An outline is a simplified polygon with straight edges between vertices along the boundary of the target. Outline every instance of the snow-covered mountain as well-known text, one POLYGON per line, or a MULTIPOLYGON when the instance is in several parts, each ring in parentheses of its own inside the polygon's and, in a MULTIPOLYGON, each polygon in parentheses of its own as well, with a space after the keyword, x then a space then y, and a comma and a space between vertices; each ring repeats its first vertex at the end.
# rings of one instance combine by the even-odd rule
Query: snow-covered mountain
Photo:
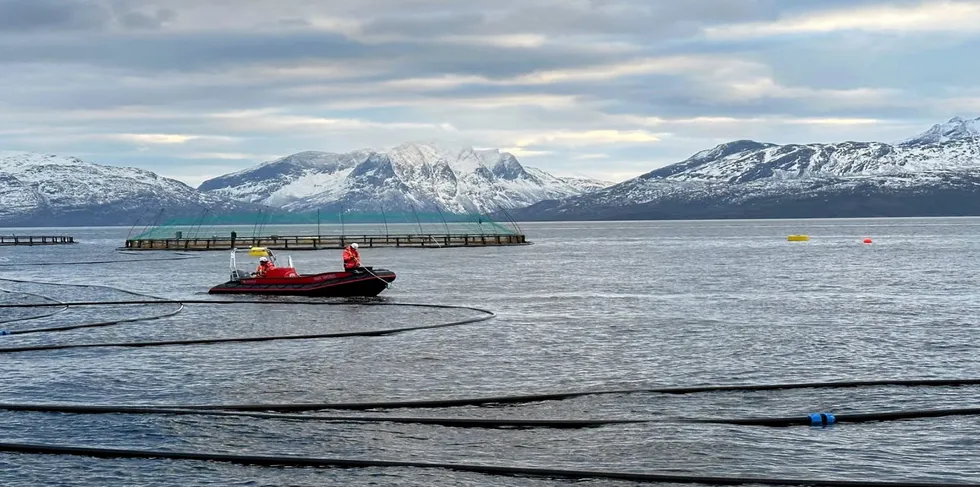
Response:
POLYGON ((515 212, 515 217, 525 219, 644 219, 887 216, 944 215, 980 215, 980 118, 969 120, 957 117, 894 145, 878 142, 845 142, 833 144, 779 145, 748 140, 732 141, 698 153, 686 160, 589 194, 539 203, 515 212))
POLYGON ((108 166, 90 163, 71 157, 25 152, 0 151, 0 226, 38 226, 119 225, 132 224, 143 214, 145 222, 162 209, 162 218, 198 215, 206 208, 219 212, 224 210, 245 209, 252 206, 229 201, 214 195, 204 194, 178 181, 161 177, 152 172, 135 168, 108 166))
POLYGON ((943 124, 936 124, 928 130, 915 137, 902 141, 899 145, 906 147, 922 146, 950 141, 975 139, 980 136, 980 118, 970 120, 959 117, 955 117, 943 124))
POLYGON ((450 213, 490 212, 498 210, 519 208, 547 199, 558 199, 600 189, 611 184, 597 180, 555 177, 539 169, 523 166, 512 154, 493 149, 479 150, 468 147, 457 147, 430 141, 406 143, 386 150, 360 150, 347 153, 334 153, 311 151, 297 153, 244 170, 206 181, 199 186, 199 190, 241 201, 278 207, 290 211, 321 209, 360 211, 434 209, 450 213))

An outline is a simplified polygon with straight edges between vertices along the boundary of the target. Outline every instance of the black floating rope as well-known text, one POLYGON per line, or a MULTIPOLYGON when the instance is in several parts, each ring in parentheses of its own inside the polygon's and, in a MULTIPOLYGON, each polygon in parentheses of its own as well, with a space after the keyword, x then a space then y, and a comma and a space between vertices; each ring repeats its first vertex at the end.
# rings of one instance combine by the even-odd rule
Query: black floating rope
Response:
MULTIPOLYGON (((44 331, 57 331, 129 322, 145 321, 151 319, 158 319, 178 314, 185 304, 268 304, 339 305, 389 306, 468 310, 482 313, 482 316, 442 323, 385 329, 296 335, 284 335, 155 341, 137 342, 118 342, 75 344, 53 344, 0 348, 0 353, 7 353, 84 348, 117 347, 147 347, 177 345, 192 345, 290 340, 298 340, 366 336, 381 336, 412 331, 458 326, 485 321, 493 318, 497 315, 492 311, 473 307, 463 306, 416 303, 368 302, 318 302, 243 300, 239 301, 207 300, 185 300, 181 301, 163 300, 134 300, 129 301, 41 303, 36 306, 43 307, 51 305, 65 305, 69 307, 150 304, 178 304, 181 308, 170 313, 148 318, 135 318, 99 323, 7 332, 6 334, 33 333, 44 331)), ((32 307, 25 304, 1 304, 0 308, 15 308, 32 307)))
POLYGON ((753 418, 737 419, 690 419, 684 421, 691 422, 776 427, 803 426, 831 426, 837 423, 855 423, 889 421, 952 416, 980 415, 980 408, 955 408, 949 409, 894 411, 835 415, 831 413, 814 413, 804 417, 753 418))
POLYGON ((403 468, 440 469, 500 476, 534 477, 576 479, 596 479, 619 480, 648 483, 675 483, 717 485, 774 485, 824 487, 980 487, 979 483, 944 483, 863 481, 717 476, 711 476, 567 469, 504 466, 406 461, 318 458, 313 457, 248 455, 120 449, 51 445, 0 443, 0 451, 16 453, 70 455, 104 458, 130 458, 192 460, 278 467, 352 468, 398 467, 403 468))
POLYGON ((0 404, 0 410, 82 414, 137 414, 170 415, 231 416, 263 419, 355 423, 399 423, 422 424, 469 428, 584 428, 618 424, 646 423, 652 420, 634 419, 524 419, 460 418, 377 416, 337 416, 286 414, 195 409, 174 407, 129 406, 77 405, 38 404, 0 404))
MULTIPOLYGON (((171 405, 167 406, 135 405, 131 406, 79 404, 28 404, 0 403, 0 410, 80 414, 139 414, 172 415, 234 416, 266 419, 355 423, 373 423, 380 422, 425 424, 455 427, 488 428, 583 428, 622 424, 655 423, 702 423, 773 427, 807 426, 826 427, 841 423, 878 422, 952 416, 971 416, 980 415, 980 408, 965 408, 893 411, 836 415, 829 413, 816 413, 805 416, 769 418, 710 418, 612 419, 507 419, 448 417, 344 416, 310 415, 237 411, 233 407, 215 406, 171 405)), ((256 405, 268 411, 277 410, 278 405, 256 405)))
MULTIPOLYGON (((0 292, 8 294, 15 294, 34 297, 56 303, 60 305, 60 309, 48 312, 44 314, 30 316, 26 317, 10 319, 0 321, 0 325, 18 322, 34 320, 40 319, 52 316, 65 311, 69 308, 67 305, 60 301, 49 297, 34 293, 8 290, 6 289, 0 289, 0 292)), ((0 329, 0 335, 11 334, 11 333, 0 329)))
POLYGON ((640 394, 644 393, 661 394, 690 394, 723 391, 756 391, 813 388, 843 388, 881 386, 933 387, 952 386, 980 385, 980 379, 897 379, 891 380, 820 382, 798 383, 729 385, 657 388, 614 389, 587 391, 578 391, 517 395, 397 401, 380 401, 337 403, 256 404, 212 405, 185 406, 189 408, 208 409, 244 410, 261 410, 287 412, 309 411, 329 409, 340 410, 357 410, 411 408, 438 408, 508 404, 522 404, 536 402, 571 399, 584 396, 640 394))
MULTIPOLYGON (((130 259, 101 260, 83 261, 51 262, 22 262, 5 265, 5 267, 51 266, 95 265, 125 263, 161 261, 175 261, 195 259, 199 259, 200 256, 177 252, 175 257, 142 258, 130 259)), ((138 255, 138 252, 121 252, 120 250, 119 254, 132 255, 138 255)))

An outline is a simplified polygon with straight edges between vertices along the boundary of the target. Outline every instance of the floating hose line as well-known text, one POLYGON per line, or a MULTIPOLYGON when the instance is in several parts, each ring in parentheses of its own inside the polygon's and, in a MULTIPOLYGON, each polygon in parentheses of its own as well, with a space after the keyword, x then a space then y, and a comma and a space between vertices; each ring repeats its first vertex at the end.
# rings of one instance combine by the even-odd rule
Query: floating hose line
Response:
POLYGON ((75 261, 61 262, 41 262, 33 263, 29 262, 8 264, 6 267, 49 266, 61 266, 84 265, 109 264, 142 262, 165 261, 177 261, 195 259, 200 257, 192 256, 186 257, 170 257, 152 258, 112 260, 75 261))
MULTIPOLYGON (((60 309, 43 314, 26 317, 10 319, 0 321, 0 325, 18 322, 34 320, 50 317, 67 310, 69 307, 62 302, 52 298, 35 293, 12 291, 13 290, 0 289, 0 292, 7 294, 15 294, 34 297, 54 302, 60 305, 60 309)), ((0 329, 0 335, 8 334, 10 333, 0 329)))
MULTIPOLYGON (((69 325, 50 327, 13 330, 4 330, 0 331, 0 335, 19 335, 65 331, 88 328, 105 327, 120 324, 141 322, 158 320, 174 316, 179 313, 184 309, 183 303, 177 302, 155 302, 152 304, 175 304, 179 306, 174 310, 166 313, 157 315, 131 318, 123 318, 115 320, 69 325)), ((51 312, 51 314, 11 321, 24 321, 32 319, 38 319, 56 314, 51 312)), ((61 309, 57 312, 62 312, 72 307, 71 303, 58 302, 65 307, 61 309)))
MULTIPOLYGON (((497 314, 488 310, 465 306, 413 303, 369 302, 307 302, 299 301, 225 300, 133 300, 127 301, 84 302, 66 302, 62 304, 70 307, 149 304, 178 304, 181 308, 168 314, 150 318, 157 319, 174 315, 186 304, 293 304, 339 306, 352 305, 414 307, 442 309, 454 309, 474 311, 483 315, 465 319, 442 323, 385 329, 311 334, 260 336, 136 342, 121 342, 74 344, 53 344, 0 348, 0 353, 6 353, 83 348, 120 347, 145 347, 179 345, 196 345, 241 342, 251 342, 318 339, 363 336, 380 336, 411 331, 457 326, 485 321, 494 318, 497 314)), ((54 328, 26 330, 22 332, 57 331, 97 326, 106 326, 107 322, 96 324, 74 325, 54 328)), ((0 309, 7 308, 43 307, 61 305, 60 303, 42 303, 33 305, 19 304, 0 304, 0 309)), ((143 321, 144 317, 119 320, 108 324, 143 321)), ((17 334, 16 330, 9 334, 17 334)))
MULTIPOLYGON (((132 255, 145 255, 146 251, 125 250, 125 248, 120 248, 115 251, 119 254, 132 255)), ((172 252, 174 255, 191 256, 195 256, 199 258, 199 254, 192 252, 183 251, 175 249, 168 252, 172 252)), ((157 249, 154 251, 166 251, 161 249, 157 249)))
POLYGON ((174 316, 181 312, 184 308, 183 304, 177 302, 178 308, 169 312, 157 315, 143 317, 129 318, 107 321, 69 325, 40 328, 34 328, 19 330, 6 330, 0 334, 15 335, 66 331, 79 329, 105 327, 120 324, 142 322, 157 320, 174 316))
MULTIPOLYGON (((100 264, 132 263, 137 262, 170 261, 177 261, 195 259, 200 259, 202 256, 184 252, 174 252, 175 257, 153 257, 149 258, 105 260, 81 261, 53 262, 33 262, 11 263, 4 267, 49 266, 93 265, 100 264)), ((115 251, 119 254, 130 255, 140 255, 140 252, 126 251, 115 251)))
MULTIPOLYGON (((828 427, 840 424, 964 415, 980 415, 980 408, 968 408, 847 414, 815 413, 793 417, 767 418, 547 419, 512 419, 415 417, 301 414, 292 413, 327 410, 362 411, 407 408, 448 408, 464 406, 515 405, 599 395, 653 394, 676 395, 707 393, 895 386, 902 387, 955 387, 980 385, 980 379, 889 379, 770 384, 699 385, 680 387, 628 388, 482 397, 360 402, 271 404, 112 405, 74 404, 0 404, 0 410, 47 413, 187 415, 241 417, 287 421, 314 421, 356 423, 410 423, 465 428, 586 428, 639 423, 708 423, 771 427, 807 426, 828 427)), ((434 468, 492 475, 579 479, 603 479, 661 483, 693 483, 711 485, 804 485, 818 487, 947 487, 980 485, 963 483, 889 482, 687 475, 401 461, 340 459, 287 456, 242 455, 81 447, 77 446, 0 443, 0 452, 35 454, 77 455, 104 458, 155 458, 223 462, 251 465, 338 468, 396 467, 409 468, 434 468)), ((131 295, 139 299, 104 301, 61 301, 42 295, 16 291, 1 291, 37 297, 45 302, 0 304, 0 309, 29 308, 58 309, 50 314, 9 320, 2 323, 38 319, 78 307, 142 305, 173 305, 177 309, 160 315, 93 323, 11 331, 15 334, 50 332, 162 319, 177 314, 187 305, 227 305, 236 304, 336 306, 349 305, 382 306, 404 306, 475 311, 478 316, 453 322, 375 330, 298 335, 134 342, 44 345, 0 348, 0 353, 99 347, 141 347, 387 335, 409 331, 439 328, 486 321, 496 316, 495 312, 475 307, 433 304, 381 302, 330 302, 269 299, 217 300, 198 299, 173 300, 104 285, 56 283, 0 278, 8 282, 107 289, 131 295)))
MULTIPOLYGON (((894 411, 835 415, 828 413, 814 413, 806 416, 777 418, 725 418, 709 419, 697 418, 629 419, 511 419, 447 417, 347 416, 309 415, 239 411, 221 406, 168 405, 164 406, 129 406, 77 404, 10 404, 0 403, 0 410, 51 413, 86 414, 192 415, 207 416, 232 416, 279 420, 316 421, 350 423, 400 423, 423 424, 468 428, 584 428, 623 424, 660 423, 705 423, 771 427, 810 426, 831 426, 842 423, 880 422, 950 416, 971 416, 980 415, 980 408, 966 408, 894 411)), ((275 405, 266 405, 271 406, 268 410, 275 410, 275 405)))
POLYGON ((753 426, 782 427, 799 426, 829 426, 839 423, 853 423, 876 422, 951 416, 969 416, 980 415, 980 408, 962 408, 923 410, 889 411, 869 413, 847 414, 836 415, 829 413, 814 413, 804 417, 756 418, 734 419, 687 419, 686 422, 726 424, 753 426))
POLYGON ((395 401, 379 401, 332 403, 258 404, 221 404, 176 406, 178 407, 196 409, 218 409, 244 411, 263 411, 296 412, 324 410, 364 410, 409 408, 413 409, 444 408, 471 406, 506 405, 523 404, 547 401, 558 401, 586 396, 607 395, 648 394, 689 394, 719 391, 753 391, 810 388, 828 388, 868 386, 947 386, 980 385, 980 379, 921 379, 917 380, 889 380, 806 383, 729 385, 661 388, 643 388, 576 391, 517 395, 395 401))
POLYGON ((359 416, 338 416, 285 414, 197 409, 176 407, 114 406, 86 405, 10 404, 0 404, 0 410, 79 414, 132 414, 157 415, 231 416, 278 420, 314 421, 346 423, 388 423, 423 424, 462 428, 559 428, 566 429, 595 427, 618 424, 627 424, 648 423, 654 421, 645 419, 508 419, 449 417, 445 418, 433 417, 359 416))
MULTIPOLYGON (((149 299, 153 299, 167 301, 166 298, 157 297, 152 295, 135 291, 120 288, 107 285, 93 284, 65 283, 29 280, 0 277, 0 281, 32 285, 53 286, 84 288, 95 289, 103 289, 133 296, 149 299)), ((50 300, 53 298, 37 295, 50 300)))
POLYGON ((0 451, 19 453, 71 455, 105 458, 171 459, 205 461, 277 467, 354 468, 368 468, 387 467, 439 469, 499 476, 536 477, 574 479, 597 479, 618 480, 649 483, 675 483, 717 485, 769 485, 829 487, 980 487, 979 483, 938 483, 916 482, 855 481, 727 476, 708 476, 563 469, 527 467, 516 467, 451 463, 436 463, 412 461, 369 460, 282 456, 244 455, 121 449, 80 447, 52 445, 0 443, 0 451))
MULTIPOLYGON (((176 310, 158 315, 80 324, 17 330, 0 330, 0 335, 18 335, 65 331, 88 328, 106 327, 114 325, 158 320, 173 316, 181 312, 184 308, 183 303, 146 294, 105 285, 60 283, 51 283, 5 278, 0 278, 0 281, 39 285, 56 285, 85 288, 105 289, 130 295, 141 298, 153 298, 140 300, 133 304, 153 304, 178 305, 176 310)), ((65 311, 71 307, 76 305, 38 294, 18 291, 16 293, 37 297, 50 302, 28 304, 24 303, 6 304, 0 306, 14 308, 29 308, 62 307, 58 312, 28 318, 2 322, 0 324, 16 321, 24 321, 43 318, 65 311)))

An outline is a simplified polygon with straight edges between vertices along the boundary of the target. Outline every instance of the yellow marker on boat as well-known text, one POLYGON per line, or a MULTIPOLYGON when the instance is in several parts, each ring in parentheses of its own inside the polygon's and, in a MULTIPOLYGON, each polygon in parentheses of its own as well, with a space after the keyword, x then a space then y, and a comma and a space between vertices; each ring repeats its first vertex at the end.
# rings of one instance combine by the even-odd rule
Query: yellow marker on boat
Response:
POLYGON ((267 249, 263 247, 251 247, 248 254, 249 256, 256 257, 268 256, 269 254, 267 249))

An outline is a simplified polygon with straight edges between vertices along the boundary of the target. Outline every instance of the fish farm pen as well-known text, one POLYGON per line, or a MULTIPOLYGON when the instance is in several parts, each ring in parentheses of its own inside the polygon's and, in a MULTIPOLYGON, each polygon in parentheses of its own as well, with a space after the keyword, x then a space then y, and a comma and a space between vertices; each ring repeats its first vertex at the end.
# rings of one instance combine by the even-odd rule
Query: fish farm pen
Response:
POLYGON ((48 245, 57 245, 72 244, 76 243, 72 236, 0 236, 0 246, 25 246, 48 245))
POLYGON ((330 215, 314 213, 272 213, 260 215, 203 215, 195 219, 173 219, 159 225, 145 227, 140 234, 126 238, 124 250, 164 250, 201 251, 224 250, 254 246, 278 250, 306 250, 341 249, 354 241, 362 248, 449 248, 528 245, 526 237, 514 221, 507 225, 491 220, 487 215, 477 214, 467 215, 436 213, 338 213, 330 215))

